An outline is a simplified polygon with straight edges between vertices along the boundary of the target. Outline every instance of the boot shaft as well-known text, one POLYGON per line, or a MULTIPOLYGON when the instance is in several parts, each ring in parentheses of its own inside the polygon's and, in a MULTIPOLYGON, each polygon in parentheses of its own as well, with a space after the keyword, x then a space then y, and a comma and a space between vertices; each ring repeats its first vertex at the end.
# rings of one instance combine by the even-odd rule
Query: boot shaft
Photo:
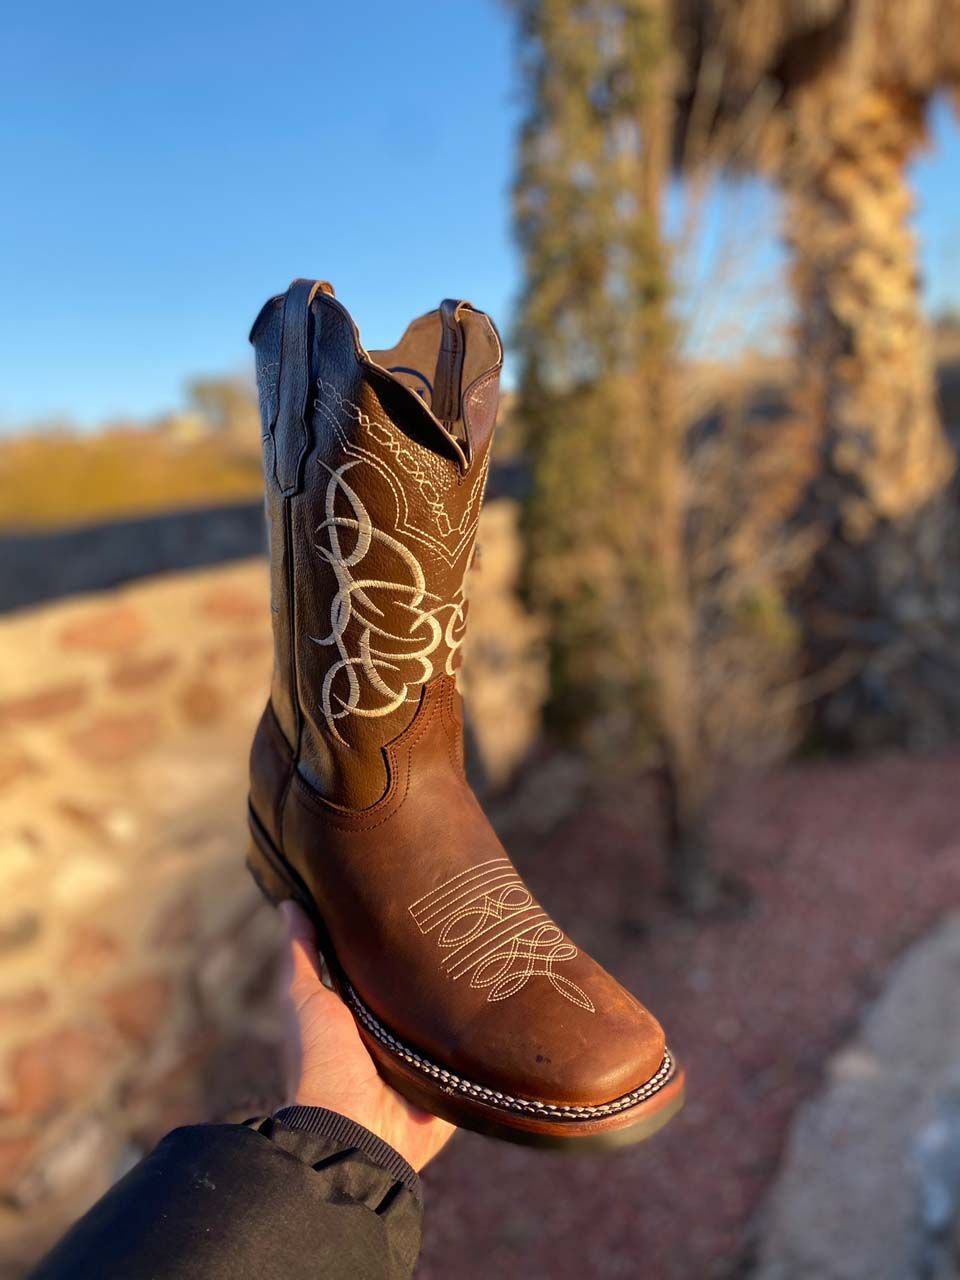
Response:
POLYGON ((287 293, 267 302, 253 326, 263 437, 275 656, 271 700, 277 720, 297 759, 297 769, 322 796, 350 808, 361 808, 378 800, 388 782, 382 748, 410 724, 428 683, 455 678, 467 619, 464 581, 473 553, 495 419, 502 354, 499 337, 489 318, 466 303, 450 302, 412 322, 400 342, 390 350, 366 352, 350 315, 322 282, 296 281, 287 293))

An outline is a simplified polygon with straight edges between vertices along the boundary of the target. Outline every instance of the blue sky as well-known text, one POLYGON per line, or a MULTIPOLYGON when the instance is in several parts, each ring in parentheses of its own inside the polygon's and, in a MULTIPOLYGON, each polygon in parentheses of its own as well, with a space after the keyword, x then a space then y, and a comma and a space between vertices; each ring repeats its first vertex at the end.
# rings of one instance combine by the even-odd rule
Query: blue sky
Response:
MULTIPOLYGON (((194 373, 230 372, 247 366, 245 332, 263 299, 300 274, 328 277, 356 316, 369 346, 392 343, 409 318, 449 295, 467 296, 508 325, 519 265, 510 238, 509 188, 517 107, 512 41, 505 6, 493 0, 438 0, 406 5, 370 0, 359 3, 187 3, 177 0, 153 6, 98 0, 83 4, 55 2, 10 6, 3 19, 0 133, 6 188, 0 206, 0 429, 63 415, 88 425, 110 417, 151 415, 179 405, 184 380, 194 373)), ((925 266, 931 303, 960 302, 960 259, 952 246, 960 205, 960 137, 944 111, 937 113, 936 148, 917 165, 925 266)), ((769 203, 752 185, 736 200, 721 194, 706 211, 706 241, 718 242, 725 224, 769 203)), ((769 241, 746 274, 775 273, 780 257, 769 241)))

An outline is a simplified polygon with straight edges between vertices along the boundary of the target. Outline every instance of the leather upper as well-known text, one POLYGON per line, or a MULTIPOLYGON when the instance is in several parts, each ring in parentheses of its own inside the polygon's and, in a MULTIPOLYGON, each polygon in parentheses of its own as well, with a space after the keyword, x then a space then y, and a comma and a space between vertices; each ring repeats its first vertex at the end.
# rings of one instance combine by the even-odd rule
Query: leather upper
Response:
MULTIPOLYGON (((272 701, 301 771, 319 792, 337 803, 359 808, 377 801, 387 783, 380 749, 404 729, 416 711, 421 687, 440 675, 457 671, 467 612, 464 583, 474 546, 496 412, 502 352, 496 331, 486 316, 463 303, 413 322, 405 348, 424 364, 422 396, 410 386, 416 370, 404 363, 400 377, 387 371, 365 352, 350 316, 323 285, 297 281, 287 294, 266 304, 253 328, 262 419, 268 520, 271 532, 272 596, 276 661, 272 701), (440 423, 429 408, 430 391, 442 379, 446 423, 440 423), (449 337, 451 324, 459 334, 455 345, 449 337)), ((399 363, 405 355, 403 343, 383 355, 399 363)))
POLYGON ((483 814, 463 775, 461 706, 455 680, 466 620, 464 579, 472 557, 494 423, 501 354, 493 324, 466 303, 451 303, 413 323, 401 343, 387 352, 365 353, 350 316, 323 285, 296 281, 287 295, 267 303, 254 327, 270 528, 275 661, 271 700, 253 743, 251 806, 268 839, 306 885, 329 932, 339 963, 367 1010, 425 1057, 496 1090, 577 1106, 617 1098, 651 1078, 663 1062, 665 1045, 659 1024, 635 999, 568 939, 531 896, 483 814))

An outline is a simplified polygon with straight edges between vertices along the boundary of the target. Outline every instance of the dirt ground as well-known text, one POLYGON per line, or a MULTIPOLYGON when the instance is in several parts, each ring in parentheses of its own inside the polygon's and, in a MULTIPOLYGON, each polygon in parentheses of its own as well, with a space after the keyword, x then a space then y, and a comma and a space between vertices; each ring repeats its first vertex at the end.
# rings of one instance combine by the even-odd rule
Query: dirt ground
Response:
POLYGON ((418 1275, 424 1279, 633 1277, 639 1280, 700 1280, 748 1274, 752 1224, 776 1167, 787 1126, 797 1104, 819 1084, 825 1059, 851 1029, 865 1000, 875 993, 894 957, 937 918, 960 903, 960 752, 923 757, 892 756, 853 763, 802 764, 728 794, 720 807, 714 833, 718 865, 746 881, 753 898, 744 915, 702 924, 679 919, 665 906, 649 798, 641 792, 580 811, 549 836, 514 840, 512 851, 546 907, 659 1015, 688 1071, 688 1103, 680 1118, 647 1144, 613 1156, 563 1157, 460 1134, 427 1173, 425 1246, 418 1275))

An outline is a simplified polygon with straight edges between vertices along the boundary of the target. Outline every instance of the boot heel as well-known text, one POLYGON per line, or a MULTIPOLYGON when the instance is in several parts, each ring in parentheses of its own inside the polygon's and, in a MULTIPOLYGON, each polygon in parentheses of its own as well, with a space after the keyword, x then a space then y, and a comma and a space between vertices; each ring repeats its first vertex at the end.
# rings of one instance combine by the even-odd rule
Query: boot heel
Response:
POLYGON ((284 901, 297 898, 293 885, 281 872, 261 849, 255 840, 251 837, 246 858, 246 865, 252 877, 266 900, 275 906, 284 901))

